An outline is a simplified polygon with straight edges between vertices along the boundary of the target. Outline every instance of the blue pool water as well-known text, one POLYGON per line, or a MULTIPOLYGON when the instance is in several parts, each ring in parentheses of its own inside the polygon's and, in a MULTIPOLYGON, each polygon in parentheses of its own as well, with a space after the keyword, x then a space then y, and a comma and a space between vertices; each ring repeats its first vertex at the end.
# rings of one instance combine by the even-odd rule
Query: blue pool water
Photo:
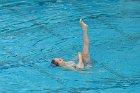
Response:
POLYGON ((140 91, 140 23, 140 0, 0 0, 0 93, 139 93, 140 91), (82 33, 81 28, 79 24, 79 18, 83 18, 89 26, 88 32, 91 44, 91 49, 90 53, 93 60, 96 60, 93 68, 87 69, 82 70, 77 72, 64 69, 60 68, 48 68, 51 60, 55 57, 63 57, 66 61, 77 55, 78 52, 82 50, 82 33))

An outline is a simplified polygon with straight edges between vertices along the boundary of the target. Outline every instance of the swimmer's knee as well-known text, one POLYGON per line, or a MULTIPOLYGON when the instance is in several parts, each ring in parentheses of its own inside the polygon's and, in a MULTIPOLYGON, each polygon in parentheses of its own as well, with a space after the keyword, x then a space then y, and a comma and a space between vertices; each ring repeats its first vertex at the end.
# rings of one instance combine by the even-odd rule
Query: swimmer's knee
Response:
POLYGON ((83 60, 86 61, 90 61, 90 55, 88 54, 82 54, 83 60))

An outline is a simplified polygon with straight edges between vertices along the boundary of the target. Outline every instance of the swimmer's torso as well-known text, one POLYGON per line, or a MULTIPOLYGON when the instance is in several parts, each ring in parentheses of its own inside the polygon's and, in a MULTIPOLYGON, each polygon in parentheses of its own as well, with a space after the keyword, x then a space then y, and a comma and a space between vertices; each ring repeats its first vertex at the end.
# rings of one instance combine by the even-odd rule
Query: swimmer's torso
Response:
POLYGON ((70 62, 65 62, 65 66, 63 66, 63 67, 74 70, 76 69, 76 63, 72 61, 68 61, 70 62))

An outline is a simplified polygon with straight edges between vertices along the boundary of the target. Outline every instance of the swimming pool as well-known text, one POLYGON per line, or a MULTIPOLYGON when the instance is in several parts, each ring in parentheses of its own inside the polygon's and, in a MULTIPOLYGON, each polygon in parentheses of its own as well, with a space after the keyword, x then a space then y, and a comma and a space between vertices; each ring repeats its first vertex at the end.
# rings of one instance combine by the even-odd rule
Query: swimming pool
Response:
POLYGON ((72 0, 1 0, 0 3, 0 71, 0 92, 3 93, 119 93, 139 93, 140 91, 140 50, 140 0, 72 0), (57 68, 48 68, 51 60, 55 57, 62 57, 66 60, 71 60, 72 57, 76 55, 78 51, 81 51, 83 42, 82 41, 82 34, 81 29, 79 25, 79 18, 83 18, 89 26, 88 32, 91 44, 91 58, 95 60, 95 66, 89 69, 85 69, 79 72, 71 71, 65 69, 57 68))

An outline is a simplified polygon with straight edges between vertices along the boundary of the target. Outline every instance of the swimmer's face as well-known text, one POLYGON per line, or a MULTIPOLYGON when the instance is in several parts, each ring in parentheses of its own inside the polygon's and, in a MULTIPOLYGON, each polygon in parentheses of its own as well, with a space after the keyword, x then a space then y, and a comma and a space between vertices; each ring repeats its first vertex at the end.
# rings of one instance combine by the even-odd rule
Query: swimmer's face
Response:
POLYGON ((55 62, 57 62, 59 66, 63 66, 64 64, 64 60, 61 58, 55 58, 55 60, 54 58, 55 62))

